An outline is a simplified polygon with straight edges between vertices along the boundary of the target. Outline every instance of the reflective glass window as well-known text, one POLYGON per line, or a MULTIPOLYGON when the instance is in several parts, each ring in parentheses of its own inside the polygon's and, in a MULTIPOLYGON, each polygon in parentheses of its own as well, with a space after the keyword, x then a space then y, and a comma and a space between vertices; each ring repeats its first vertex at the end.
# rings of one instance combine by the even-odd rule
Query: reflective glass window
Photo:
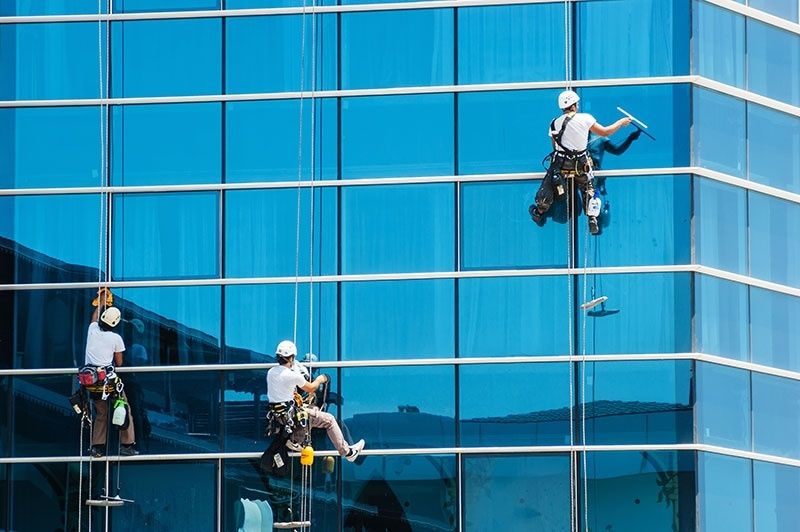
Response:
POLYGON ((576 74, 579 79, 618 78, 648 76, 661 76, 687 74, 689 67, 689 33, 690 27, 688 2, 677 0, 598 0, 578 2, 574 23, 577 54, 576 74), (608 38, 613 35, 623 35, 627 38, 608 38))
POLYGON ((279 189, 227 191, 225 195, 225 277, 251 277, 309 275, 312 262, 315 275, 336 273, 338 252, 336 240, 338 206, 337 191, 332 188, 314 188, 314 205, 313 252, 310 248, 311 228, 311 188, 289 188, 279 189), (299 223, 298 229, 298 200, 300 204, 299 223), (297 241, 299 231, 299 249, 297 241))
POLYGON ((444 271, 454 269, 455 242, 454 215, 455 205, 453 184, 429 184, 425 185, 351 187, 341 190, 342 209, 341 233, 342 274, 430 271, 444 271))
POLYGON ((262 451, 272 442, 266 436, 266 415, 269 410, 266 383, 266 370, 253 370, 251 371, 230 371, 223 374, 224 381, 223 400, 224 434, 225 442, 224 451, 229 452, 253 452, 262 451))
POLYGON ((341 356, 343 360, 443 357, 452 357, 454 353, 454 284, 452 280, 422 280, 418 281, 386 281, 341 283, 341 356))
POLYGON ((450 175, 454 172, 454 109, 452 93, 423 95, 379 96, 346 98, 341 100, 341 158, 342 178, 450 175), (374 124, 392 124, 389 128, 376 129, 374 124))
POLYGON ((221 104, 217 103, 116 106, 113 110, 112 181, 113 185, 142 185, 216 183, 221 182, 221 104))
POLYGON ((791 466, 758 461, 753 461, 753 479, 755 530, 776 532, 795 528, 800 520, 800 507, 795 503, 800 497, 800 469, 791 466))
POLYGON ((747 127, 749 178, 754 181, 795 193, 800 193, 800 118, 751 103, 748 103, 747 127))
POLYGON ((606 302, 578 315, 579 326, 583 332, 585 324, 585 343, 579 346, 589 354, 630 353, 683 353, 691 351, 691 275, 687 273, 671 274, 643 274, 589 275, 580 277, 576 305, 584 302, 583 293, 587 300, 602 296, 609 297, 606 302))
POLYGON ((797 333, 797 318, 800 314, 800 298, 751 286, 750 293, 752 310, 750 316, 750 324, 752 339, 752 361, 756 363, 800 372, 800 337, 797 333))
POLYGON ((455 532, 458 528, 458 492, 455 457, 450 455, 368 456, 362 465, 342 464, 342 501, 343 521, 341 530, 348 532, 367 530, 378 530, 382 527, 387 530, 431 530, 455 532))
POLYGON ((458 84, 522 82, 529 81, 560 80, 565 77, 563 18, 564 20, 564 7, 559 3, 458 8, 458 84))
POLYGON ((313 171, 312 176, 311 141, 312 103, 298 100, 276 100, 227 103, 225 115, 225 169, 227 182, 296 181, 300 179, 338 179, 337 137, 338 133, 337 102, 332 99, 316 99, 313 105, 314 122, 315 126, 313 171), (302 158, 302 172, 299 162, 302 158), (302 106, 302 125, 300 120, 302 106))
POLYGON ((587 363, 585 370, 578 364, 580 389, 577 393, 585 397, 581 408, 586 417, 585 423, 586 439, 588 444, 617 444, 690 443, 692 439, 692 400, 690 396, 692 384, 692 370, 690 361, 655 361, 651 362, 609 362, 587 363))
MULTIPOLYGON (((303 6, 302 0, 225 0, 225 9, 244 9, 251 8, 274 7, 299 7, 303 6)), ((316 2, 316 6, 329 5, 336 5, 336 0, 322 0, 316 2)), ((307 7, 310 3, 306 2, 307 7)))
POLYGON ((693 88, 693 136, 694 140, 693 155, 695 165, 729 174, 738 177, 745 177, 746 151, 745 119, 746 120, 745 104, 743 100, 702 88, 693 88))
MULTIPOLYGON (((0 453, 4 456, 10 455, 10 434, 11 434, 9 422, 8 409, 4 409, 0 414, 0 453)), ((12 377, 3 375, 0 379, 0 396, 6 405, 11 404, 12 400, 11 391, 11 385, 12 377)), ((7 355, 7 349, 3 349, 0 353, 4 359, 1 367, 7 370, 10 366, 5 359, 7 355)), ((0 497, 0 515, 6 515, 5 497, 0 497)), ((5 481, 5 467, 0 467, 0 482, 5 481)), ((5 329, 0 337, 6 343, 6 333, 5 329)))
POLYGON ((800 250, 795 241, 800 223, 800 204, 753 192, 748 193, 749 207, 750 274, 758 278, 790 286, 800 287, 800 250))
POLYGON ((458 174, 471 174, 544 171, 539 162, 553 149, 547 132, 550 121, 559 113, 556 104, 558 90, 527 90, 523 91, 507 91, 462 93, 458 95, 458 174))
POLYGON ((796 0, 748 0, 748 4, 749 6, 786 19, 792 22, 798 22, 798 10, 800 6, 796 0))
POLYGON ((410 10, 345 13, 341 15, 342 38, 341 51, 342 89, 349 89, 405 86, 450 85, 454 83, 454 31, 453 10, 424 9, 420 10, 410 10))
MULTIPOLYGON (((85 13, 89 14, 98 13, 98 2, 95 0, 50 0, 46 2, 42 2, 38 0, 0 0, 0 16, 12 16, 17 15, 21 16, 42 15, 75 14, 80 14, 85 13)), ((106 8, 105 2, 101 2, 100 10, 105 14, 106 8)))
POLYGON ((342 368, 341 373, 342 419, 354 439, 365 439, 373 449, 450 447, 455 446, 455 374, 453 366, 447 365, 362 368, 342 368))
POLYGON ((212 18, 197 19, 145 20, 119 22, 112 24, 113 64, 117 66, 112 72, 112 96, 122 97, 196 95, 211 95, 221 93, 221 20, 212 18))
POLYGON ((696 412, 697 442, 738 449, 749 450, 751 443, 751 434, 750 375, 748 371, 707 363, 697 363, 696 412))
POLYGON ((747 194, 745 189, 703 178, 695 178, 694 197, 694 232, 695 258, 697 263, 735 273, 747 274, 746 258, 748 250, 745 223, 747 219, 747 194))
POLYGON ((114 12, 141 12, 164 11, 175 11, 213 9, 219 9, 222 0, 114 0, 114 12))
POLYGON ((114 196, 113 205, 113 244, 112 271, 115 279, 127 279, 207 277, 217 277, 219 272, 218 257, 219 195, 215 192, 194 193, 134 194, 114 196))
POLYGON ((528 364, 459 365, 459 412, 460 446, 487 446, 569 445, 569 368, 567 364, 541 364, 528 364), (521 386, 514 386, 515 382, 525 383, 521 386))
POLYGON ((800 78, 796 74, 800 69, 800 35, 751 19, 747 19, 747 59, 748 89, 759 94, 794 105, 800 105, 800 78))
POLYGON ((570 529, 570 464, 568 455, 520 455, 498 456, 464 455, 462 467, 464 530, 545 530, 555 532, 564 532, 570 529))
MULTIPOLYGON (((88 527, 89 509, 78 504, 78 472, 76 464, 66 463, 45 463, 34 463, 4 464, 0 469, 0 479, 4 480, 3 496, 0 500, 0 517, 6 530, 34 530, 38 531, 53 530, 77 530, 78 518, 80 512, 83 527, 88 527), (8 506, 8 513, 3 512, 7 501, 12 501, 8 506)), ((95 530, 102 529, 102 513, 97 513, 94 522, 95 530)), ((82 495, 86 497, 86 485, 82 495)))
POLYGON ((458 280, 459 312, 459 356, 464 357, 551 355, 565 354, 569 352, 568 311, 567 296, 572 284, 563 276, 540 276, 536 277, 467 278, 458 280))
POLYGON ((745 86, 745 17, 707 2, 694 0, 692 6, 693 38, 694 42, 693 57, 693 72, 708 78, 741 88, 745 86))
MULTIPOLYGON (((742 284, 704 275, 696 275, 695 280, 695 307, 696 351, 741 360, 749 360, 749 330, 748 321, 757 319, 749 314, 748 286, 742 284)), ((757 305, 760 314, 762 305, 757 305)))
POLYGON ((336 44, 337 32, 336 17, 332 15, 297 15, 250 17, 230 17, 225 20, 226 58, 225 73, 226 93, 253 93, 310 90, 313 82, 317 90, 336 89, 336 44))
POLYGON ((461 248, 461 269, 509 269, 565 267, 568 259, 566 228, 563 224, 549 223, 540 229, 533 225, 528 212, 529 205, 533 204, 536 192, 541 181, 526 181, 471 183, 462 183, 460 192, 461 248))
MULTIPOLYGON (((700 523, 703 531, 714 532, 731 532, 735 531, 750 532, 753 528, 753 496, 751 466, 750 460, 710 453, 698 453, 698 486, 700 523)), ((766 530, 759 527, 757 531, 766 530)))
POLYGON ((752 414, 754 450, 758 452, 793 458, 800 458, 800 424, 796 414, 800 408, 800 382, 794 380, 756 373, 752 373, 752 414))

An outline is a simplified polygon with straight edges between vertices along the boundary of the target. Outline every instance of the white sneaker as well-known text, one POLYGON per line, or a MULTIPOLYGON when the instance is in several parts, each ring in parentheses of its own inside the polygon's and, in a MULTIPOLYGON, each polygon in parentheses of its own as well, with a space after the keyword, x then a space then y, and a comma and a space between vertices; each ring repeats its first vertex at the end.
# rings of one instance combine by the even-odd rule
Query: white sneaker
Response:
POLYGON ((354 462, 358 457, 360 453, 363 449, 365 445, 365 441, 362 439, 350 446, 350 451, 345 457, 346 460, 350 462, 354 462))
POLYGON ((299 443, 295 442, 291 440, 287 440, 285 445, 289 450, 297 452, 301 452, 303 448, 303 445, 299 443))

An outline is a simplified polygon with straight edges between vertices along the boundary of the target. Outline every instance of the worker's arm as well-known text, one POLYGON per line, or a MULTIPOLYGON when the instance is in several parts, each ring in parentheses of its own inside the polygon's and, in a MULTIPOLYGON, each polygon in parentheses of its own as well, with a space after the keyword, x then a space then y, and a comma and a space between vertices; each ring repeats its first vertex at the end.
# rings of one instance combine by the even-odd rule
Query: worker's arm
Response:
POLYGON ((89 323, 98 322, 100 311, 100 307, 96 307, 94 311, 91 318, 91 322, 89 323))
POLYGON ((628 117, 623 117, 609 126, 604 126, 596 122, 591 128, 592 132, 598 135, 607 137, 611 135, 621 128, 630 124, 632 120, 628 117))
POLYGON ((301 388, 305 391, 309 393, 315 393, 319 386, 327 382, 328 378, 326 374, 322 374, 318 376, 311 382, 306 382, 301 388))
POLYGON ((115 367, 119 367, 123 365, 123 353, 121 352, 116 352, 115 351, 114 356, 115 367))

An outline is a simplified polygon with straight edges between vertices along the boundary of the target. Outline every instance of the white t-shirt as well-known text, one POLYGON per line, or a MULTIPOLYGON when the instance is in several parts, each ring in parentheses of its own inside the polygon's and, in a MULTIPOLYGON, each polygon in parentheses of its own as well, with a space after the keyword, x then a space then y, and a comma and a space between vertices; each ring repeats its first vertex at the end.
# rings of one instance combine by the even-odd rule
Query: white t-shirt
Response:
MULTIPOLYGON (((572 118, 567 124, 559 144, 568 149, 575 151, 583 151, 587 148, 589 133, 591 128, 597 121, 591 114, 585 113, 575 113, 572 118)), ((549 131, 549 136, 554 137, 558 135, 564 121, 568 115, 564 113, 552 122, 549 131)), ((563 151, 557 144, 556 146, 557 151, 563 151)))
POLYGON ((86 348, 85 363, 97 366, 103 366, 112 365, 114 361, 114 352, 125 352, 125 347, 122 337, 118 334, 112 331, 105 331, 101 330, 97 322, 92 322, 88 328, 86 348))
POLYGON ((301 387, 307 382, 301 373, 285 366, 277 366, 270 369, 267 374, 267 393, 269 402, 274 403, 292 401, 296 387, 301 387))

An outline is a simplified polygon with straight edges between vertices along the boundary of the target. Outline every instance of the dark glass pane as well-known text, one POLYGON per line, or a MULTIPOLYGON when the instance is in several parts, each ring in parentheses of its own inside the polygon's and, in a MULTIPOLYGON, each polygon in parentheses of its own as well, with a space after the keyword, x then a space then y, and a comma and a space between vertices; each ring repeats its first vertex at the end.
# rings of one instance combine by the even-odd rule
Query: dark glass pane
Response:
MULTIPOLYGON (((37 463, 35 464, 17 464, 0 466, 0 479, 5 482, 0 491, 1 495, 12 494, 11 502, 8 507, 8 513, 4 512, 6 503, 5 495, 0 503, 0 525, 5 530, 46 531, 77 530, 79 511, 81 515, 83 528, 88 526, 88 510, 78 498, 79 479, 77 465, 62 463, 37 463), (5 528, 7 523, 10 528, 5 528)), ((85 469, 83 480, 83 495, 86 499, 88 469, 85 469)), ((102 530, 102 516, 98 515, 94 522, 95 530, 102 530)), ((97 465, 98 471, 95 482, 102 479, 99 469, 102 465, 97 465)))
POLYGON ((796 74, 800 69, 800 35, 751 19, 747 19, 747 61, 748 89, 759 94, 794 105, 800 105, 800 79, 796 74))
MULTIPOLYGON (((731 532, 735 531, 750 532, 753 528, 753 487, 750 460, 709 453, 698 453, 698 477, 700 521, 703 531, 714 532, 731 532)), ((757 531, 766 530, 759 527, 757 531)))
POLYGON ((222 0, 114 0, 114 12, 140 12, 163 11, 174 11, 214 9, 219 9, 222 0))
POLYGON ((749 178, 754 181, 796 193, 800 193, 800 118, 748 102, 747 130, 749 178), (780 130, 780 134, 774 133, 780 130))
POLYGON ((757 278, 795 287, 800 287, 800 247, 794 245, 800 225, 800 204, 753 192, 748 193, 749 205, 750 274, 757 278))
POLYGON ((695 258, 697 263, 735 273, 747 274, 746 258, 748 249, 744 220, 747 220, 746 191, 741 188, 703 178, 695 178, 694 198, 695 210, 695 258))
POLYGON ((749 308, 748 287, 742 284, 704 275, 696 275, 695 280, 695 309, 696 349, 701 352, 741 360, 749 360, 749 332, 748 321, 752 319, 754 329, 756 320, 762 323, 763 318, 757 315, 769 312, 769 306, 753 305, 760 310, 751 316, 749 308))
POLYGON ((254 452, 266 450, 270 442, 265 436, 266 426, 266 416, 268 409, 268 400, 266 392, 266 370, 254 370, 252 371, 232 371, 223 373, 225 380, 223 394, 224 436, 225 452, 254 452))
POLYGON ((745 177, 746 153, 746 103, 742 100, 703 88, 693 88, 693 156, 695 165, 729 174, 738 177, 745 177))
POLYGON ((800 520, 800 507, 795 503, 800 497, 800 469, 791 466, 758 461, 753 461, 753 479, 755 530, 762 531, 778 532, 795 528, 800 520))
POLYGON ((693 73, 737 87, 744 88, 745 82, 745 17, 707 2, 694 0, 692 4, 693 39, 695 43, 693 51, 693 73))
POLYGON ((459 384, 460 446, 467 447, 550 445, 569 445, 569 364, 540 364, 464 365, 459 367, 459 384), (512 382, 519 382, 521 386, 513 386, 512 382))
POLYGON ((752 399, 753 449, 757 452, 793 458, 800 458, 800 425, 796 414, 800 408, 800 382, 793 380, 757 373, 752 373, 752 399))
POLYGON ((794 371, 800 371, 800 335, 796 334, 797 318, 800 314, 800 298, 763 289, 750 287, 751 301, 750 325, 752 338, 752 362, 794 371))
POLYGON ((697 363, 696 437, 698 442, 732 448, 749 450, 751 443, 751 398, 750 375, 748 371, 705 363, 697 363))

